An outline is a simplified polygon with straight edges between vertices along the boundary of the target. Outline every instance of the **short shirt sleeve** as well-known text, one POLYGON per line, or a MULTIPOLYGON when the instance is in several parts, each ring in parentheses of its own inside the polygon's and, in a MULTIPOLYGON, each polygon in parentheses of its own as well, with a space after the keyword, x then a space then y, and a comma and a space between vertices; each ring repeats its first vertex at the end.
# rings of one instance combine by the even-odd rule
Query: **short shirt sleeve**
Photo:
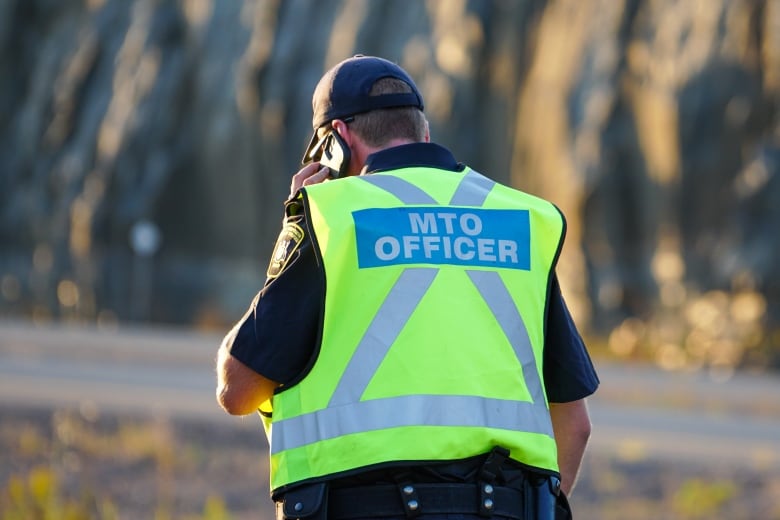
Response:
POLYGON ((547 319, 547 329, 544 352, 543 366, 545 385, 548 401, 554 403, 563 403, 575 401, 587 397, 595 392, 599 384, 599 380, 592 362, 584 343, 574 323, 561 293, 557 277, 552 280, 547 319))
POLYGON ((231 355, 264 377, 282 384, 288 384, 299 376, 311 362, 318 338, 318 327, 324 294, 323 279, 318 267, 312 244, 302 214, 285 218, 285 223, 277 241, 268 269, 266 284, 256 297, 241 323, 232 343, 229 347, 231 355))

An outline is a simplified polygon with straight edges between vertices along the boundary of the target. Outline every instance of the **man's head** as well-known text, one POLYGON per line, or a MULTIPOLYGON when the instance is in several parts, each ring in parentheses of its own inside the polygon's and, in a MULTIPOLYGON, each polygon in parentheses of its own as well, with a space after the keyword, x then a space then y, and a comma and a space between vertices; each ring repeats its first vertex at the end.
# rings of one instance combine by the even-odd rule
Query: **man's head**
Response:
POLYGON ((353 174, 361 167, 367 153, 403 142, 420 142, 428 139, 427 122, 422 112, 424 106, 422 98, 413 80, 402 68, 387 60, 376 57, 358 55, 341 62, 325 73, 315 89, 312 101, 314 134, 304 157, 304 163, 310 160, 317 160, 317 146, 322 142, 321 138, 331 130, 344 140, 352 151, 354 163, 350 169, 353 174))

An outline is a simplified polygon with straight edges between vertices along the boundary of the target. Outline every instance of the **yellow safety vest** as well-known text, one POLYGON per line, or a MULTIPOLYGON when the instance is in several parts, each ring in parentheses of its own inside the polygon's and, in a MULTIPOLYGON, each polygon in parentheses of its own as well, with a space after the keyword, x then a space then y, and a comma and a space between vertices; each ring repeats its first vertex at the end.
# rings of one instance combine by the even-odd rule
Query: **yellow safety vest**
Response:
POLYGON ((303 189, 305 211, 325 276, 325 301, 319 353, 311 369, 301 381, 276 393, 272 400, 272 419, 268 425, 271 466, 271 488, 274 495, 286 486, 387 463, 456 460, 488 452, 495 444, 509 448, 513 460, 551 472, 558 472, 557 455, 543 381, 542 358, 545 330, 545 314, 550 278, 563 241, 565 221, 553 204, 494 182, 472 170, 458 172, 416 167, 338 180, 303 189))

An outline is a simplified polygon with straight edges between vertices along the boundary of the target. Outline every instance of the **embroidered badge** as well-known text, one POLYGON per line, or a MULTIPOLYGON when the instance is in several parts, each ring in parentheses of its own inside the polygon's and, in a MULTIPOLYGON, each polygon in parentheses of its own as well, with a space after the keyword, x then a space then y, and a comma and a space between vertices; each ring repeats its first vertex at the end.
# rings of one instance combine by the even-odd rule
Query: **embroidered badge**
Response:
POLYGON ((293 222, 286 222, 277 240, 272 257, 267 272, 268 278, 274 278, 283 272, 304 237, 304 231, 300 226, 293 222))

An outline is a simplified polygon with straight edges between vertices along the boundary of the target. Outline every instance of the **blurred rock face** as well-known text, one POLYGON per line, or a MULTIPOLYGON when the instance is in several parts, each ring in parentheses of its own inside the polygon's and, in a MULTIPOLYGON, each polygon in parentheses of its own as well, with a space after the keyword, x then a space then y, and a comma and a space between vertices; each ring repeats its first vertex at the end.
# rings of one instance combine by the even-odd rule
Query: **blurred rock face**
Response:
POLYGON ((548 198, 560 206, 568 217, 569 231, 559 270, 564 291, 582 328, 608 336, 617 355, 635 356, 644 344, 663 345, 652 352, 670 365, 698 363, 733 365, 747 358, 765 360, 780 319, 780 131, 777 120, 780 91, 780 10, 775 2, 755 0, 491 2, 440 1, 416 2, 145 0, 14 0, 0 6, 0 313, 105 321, 133 319, 221 325, 237 318, 261 285, 289 186, 310 132, 310 93, 324 70, 353 53, 379 54, 400 63, 415 77, 424 94, 434 139, 453 149, 458 158, 491 177, 548 198))

